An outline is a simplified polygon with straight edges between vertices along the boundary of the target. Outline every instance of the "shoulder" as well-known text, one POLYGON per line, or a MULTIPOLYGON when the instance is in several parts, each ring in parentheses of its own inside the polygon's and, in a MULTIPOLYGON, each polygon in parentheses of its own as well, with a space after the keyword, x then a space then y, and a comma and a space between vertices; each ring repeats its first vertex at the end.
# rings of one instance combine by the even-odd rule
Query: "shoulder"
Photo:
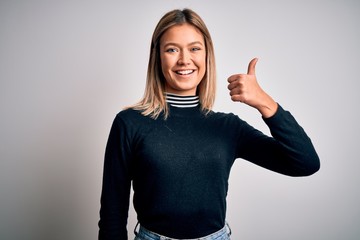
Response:
POLYGON ((139 117, 143 116, 140 111, 136 110, 135 110, 132 108, 127 108, 122 110, 116 114, 116 119, 121 119, 125 120, 128 119, 132 119, 141 118, 139 117))
POLYGON ((114 118, 112 123, 111 132, 115 136, 126 136, 128 140, 135 139, 143 133, 148 131, 148 129, 151 129, 153 120, 149 117, 142 115, 141 111, 135 110, 131 108, 126 109, 122 110, 116 114, 114 118))
POLYGON ((217 126, 221 126, 225 128, 236 129, 242 128, 247 126, 248 124, 237 115, 233 113, 229 112, 230 113, 210 111, 206 116, 207 121, 211 122, 217 126))
POLYGON ((229 112, 229 113, 222 112, 210 111, 207 116, 210 119, 219 120, 236 121, 242 121, 238 116, 233 113, 229 112))
POLYGON ((140 126, 146 124, 150 124, 148 123, 153 122, 153 119, 152 118, 148 116, 144 116, 140 110, 136 110, 132 108, 128 108, 123 110, 122 110, 116 114, 114 121, 115 122, 118 124, 129 126, 140 126))

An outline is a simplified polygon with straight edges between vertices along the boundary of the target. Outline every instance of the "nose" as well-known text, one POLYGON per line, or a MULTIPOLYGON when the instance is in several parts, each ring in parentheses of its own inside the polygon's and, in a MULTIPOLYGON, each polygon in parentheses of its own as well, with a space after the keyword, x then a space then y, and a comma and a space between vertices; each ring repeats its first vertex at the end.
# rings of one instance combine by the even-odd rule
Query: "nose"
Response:
POLYGON ((190 53, 186 51, 181 51, 180 56, 179 54, 178 64, 181 65, 189 65, 191 61, 190 53))

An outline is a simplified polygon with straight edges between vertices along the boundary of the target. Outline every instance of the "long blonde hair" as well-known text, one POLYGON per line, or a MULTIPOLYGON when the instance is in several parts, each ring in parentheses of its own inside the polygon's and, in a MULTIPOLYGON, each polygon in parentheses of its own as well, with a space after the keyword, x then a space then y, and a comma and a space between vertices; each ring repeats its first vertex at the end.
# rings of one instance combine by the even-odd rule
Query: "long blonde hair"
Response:
POLYGON ((199 97, 201 110, 206 114, 212 109, 215 100, 216 86, 216 73, 214 52, 213 43, 209 32, 205 24, 198 14, 190 9, 177 10, 177 9, 167 13, 161 18, 156 27, 153 34, 151 44, 146 83, 144 95, 141 101, 131 107, 142 112, 143 115, 151 117, 155 119, 163 112, 166 119, 169 114, 169 110, 165 100, 165 79, 162 73, 160 55, 160 40, 165 31, 173 26, 185 23, 191 24, 201 32, 204 38, 206 53, 206 73, 197 88, 197 93, 199 97))

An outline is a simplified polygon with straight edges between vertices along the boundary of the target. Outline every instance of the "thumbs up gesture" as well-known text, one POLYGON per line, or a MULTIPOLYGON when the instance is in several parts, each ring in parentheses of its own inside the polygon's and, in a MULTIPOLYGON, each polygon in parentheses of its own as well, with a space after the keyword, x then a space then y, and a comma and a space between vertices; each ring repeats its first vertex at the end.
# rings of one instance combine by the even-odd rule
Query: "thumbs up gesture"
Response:
POLYGON ((244 103, 248 105, 257 109, 261 113, 264 118, 270 117, 275 114, 278 106, 276 102, 261 88, 257 81, 255 73, 255 69, 258 59, 254 58, 249 62, 247 74, 235 74, 229 77, 228 80, 229 83, 228 88, 230 91, 230 95, 232 100, 244 103))

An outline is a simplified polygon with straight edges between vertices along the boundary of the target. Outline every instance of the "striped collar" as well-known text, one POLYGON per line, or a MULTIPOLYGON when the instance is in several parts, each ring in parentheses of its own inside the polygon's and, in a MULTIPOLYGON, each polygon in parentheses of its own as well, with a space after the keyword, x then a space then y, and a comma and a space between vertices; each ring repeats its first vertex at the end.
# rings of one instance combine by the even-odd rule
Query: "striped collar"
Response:
POLYGON ((165 93, 165 97, 167 104, 168 102, 170 106, 181 108, 188 108, 195 107, 199 105, 199 96, 183 96, 169 93, 165 93))

